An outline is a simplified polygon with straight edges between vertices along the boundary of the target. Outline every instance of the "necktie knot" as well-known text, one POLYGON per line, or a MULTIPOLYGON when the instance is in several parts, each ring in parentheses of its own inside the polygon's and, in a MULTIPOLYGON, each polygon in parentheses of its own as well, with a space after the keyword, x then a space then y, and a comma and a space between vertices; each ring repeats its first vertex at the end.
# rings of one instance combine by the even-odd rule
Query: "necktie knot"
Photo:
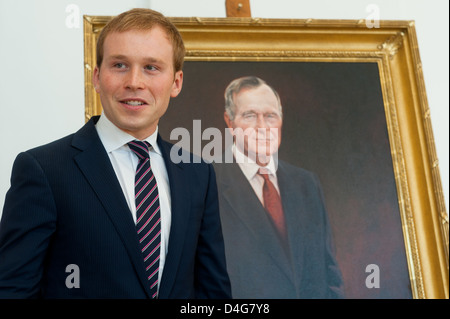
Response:
POLYGON ((143 160, 149 158, 149 151, 151 147, 151 146, 148 142, 144 141, 135 140, 133 141, 128 143, 128 145, 133 152, 138 156, 139 160, 143 160))
POLYGON ((257 173, 259 175, 266 181, 269 181, 269 175, 270 173, 268 169, 264 168, 260 168, 257 173))

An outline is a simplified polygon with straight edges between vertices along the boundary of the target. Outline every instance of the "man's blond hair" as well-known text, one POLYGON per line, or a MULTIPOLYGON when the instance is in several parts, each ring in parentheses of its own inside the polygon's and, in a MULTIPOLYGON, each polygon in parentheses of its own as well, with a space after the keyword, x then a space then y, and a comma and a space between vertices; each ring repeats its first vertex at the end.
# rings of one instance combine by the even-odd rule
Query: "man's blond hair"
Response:
POLYGON ((96 57, 97 67, 100 69, 103 59, 103 48, 106 37, 110 34, 116 32, 122 32, 135 30, 138 31, 147 31, 152 29, 153 27, 158 26, 164 30, 172 44, 173 50, 173 58, 174 72, 182 70, 185 53, 185 47, 181 36, 175 25, 170 20, 160 13, 151 9, 137 8, 125 12, 115 17, 102 29, 97 42, 97 48, 96 57))

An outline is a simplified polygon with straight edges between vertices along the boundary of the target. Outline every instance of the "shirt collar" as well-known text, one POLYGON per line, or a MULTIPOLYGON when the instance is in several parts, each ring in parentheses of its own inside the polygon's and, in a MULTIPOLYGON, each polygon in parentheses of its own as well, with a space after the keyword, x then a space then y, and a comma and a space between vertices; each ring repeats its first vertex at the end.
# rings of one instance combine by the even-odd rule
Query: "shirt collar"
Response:
MULTIPOLYGON (((109 120, 103 111, 96 125, 96 128, 100 138, 104 146, 107 153, 114 151, 122 147, 128 143, 136 139, 136 138, 120 129, 109 120)), ((157 142, 158 130, 158 126, 154 133, 145 139, 152 146, 152 150, 161 155, 161 153, 157 142)))
MULTIPOLYGON (((242 171, 248 180, 252 179, 258 172, 261 167, 255 161, 244 155, 240 149, 233 143, 232 149, 236 160, 242 171)), ((270 158, 269 164, 264 167, 267 171, 268 170, 270 175, 276 176, 276 169, 274 161, 272 155, 270 158)))

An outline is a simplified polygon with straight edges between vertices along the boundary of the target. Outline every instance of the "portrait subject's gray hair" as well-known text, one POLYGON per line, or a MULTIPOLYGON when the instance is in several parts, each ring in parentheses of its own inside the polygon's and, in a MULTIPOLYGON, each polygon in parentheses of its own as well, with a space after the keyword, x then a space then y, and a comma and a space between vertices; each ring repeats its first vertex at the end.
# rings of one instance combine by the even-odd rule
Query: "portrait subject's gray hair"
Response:
POLYGON ((234 102, 234 98, 236 94, 237 94, 242 90, 248 88, 257 88, 263 85, 266 85, 272 90, 276 97, 278 102, 278 106, 280 113, 281 118, 282 116, 282 110, 281 101, 279 95, 275 89, 269 85, 263 80, 255 76, 247 76, 245 77, 237 78, 230 83, 227 87, 224 94, 225 100, 225 110, 229 116, 230 120, 234 120, 236 113, 236 106, 234 102))

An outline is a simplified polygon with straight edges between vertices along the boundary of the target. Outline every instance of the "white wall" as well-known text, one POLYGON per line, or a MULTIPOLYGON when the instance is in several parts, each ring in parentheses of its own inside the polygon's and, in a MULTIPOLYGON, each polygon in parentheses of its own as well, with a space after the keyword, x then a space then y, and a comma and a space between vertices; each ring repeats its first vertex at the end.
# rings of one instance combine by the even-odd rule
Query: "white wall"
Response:
MULTIPOLYGON (((19 152, 59 138, 75 131, 84 124, 84 103, 83 40, 82 15, 114 15, 134 7, 149 7, 170 16, 225 17, 225 0, 80 0, 0 0, 0 150, 0 207, 3 207, 4 197, 9 186, 9 181, 13 160, 19 152), (68 28, 66 24, 67 13, 66 9, 69 4, 75 4, 80 11, 80 24, 74 28, 68 28)), ((271 18, 362 19, 368 16, 366 9, 369 4, 376 4, 380 10, 380 18, 384 20, 415 20, 426 86, 446 203, 448 208, 449 143, 449 2, 445 0, 343 0, 339 1, 327 0, 306 1, 300 0, 251 0, 252 17, 271 18)))

